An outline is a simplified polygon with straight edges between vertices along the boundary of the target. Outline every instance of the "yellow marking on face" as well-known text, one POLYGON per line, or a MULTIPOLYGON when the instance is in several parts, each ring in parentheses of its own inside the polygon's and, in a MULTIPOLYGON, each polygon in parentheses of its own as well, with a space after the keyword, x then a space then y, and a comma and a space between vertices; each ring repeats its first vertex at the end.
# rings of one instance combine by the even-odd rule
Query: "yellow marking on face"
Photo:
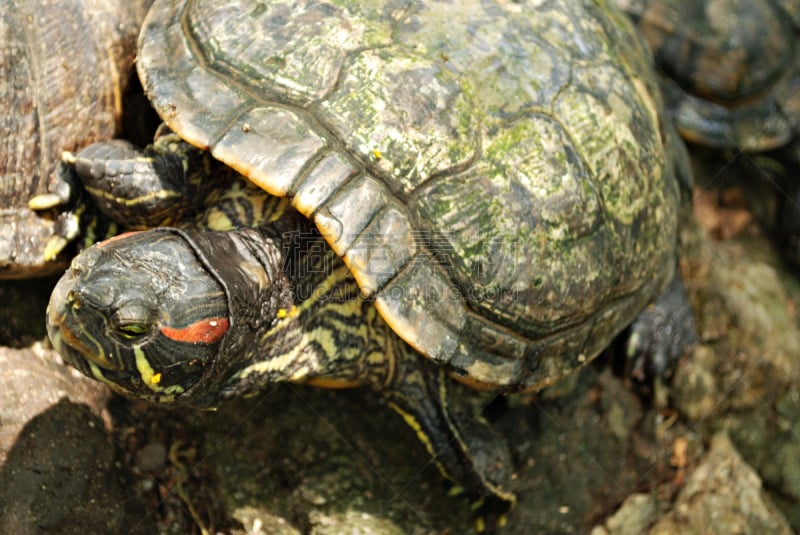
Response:
POLYGON ((298 313, 297 307, 293 304, 289 310, 282 308, 277 311, 277 318, 282 319, 288 317, 296 317, 298 313))
POLYGON ((137 369, 144 384, 154 392, 159 393, 158 401, 173 401, 175 395, 181 394, 186 390, 178 384, 166 387, 158 386, 163 378, 162 372, 154 372, 140 346, 133 346, 137 369))
POLYGON ((138 345, 134 345, 133 349, 135 357, 136 366, 143 383, 155 392, 162 392, 165 390, 157 384, 161 381, 161 374, 154 372, 143 350, 138 345))
MULTIPOLYGON (((177 384, 160 392, 156 395, 137 394, 137 397, 150 401, 162 403, 173 403, 177 394, 183 393, 184 389, 177 384)), ((125 395, 133 395, 134 393, 109 379, 103 374, 103 370, 91 362, 88 362, 93 377, 97 380, 107 385, 116 392, 125 395)))
MULTIPOLYGON (((106 355, 100 342, 92 336, 90 330, 83 328, 81 331, 88 344, 78 338, 68 329, 61 329, 62 338, 65 343, 79 351, 87 361, 93 364, 98 364, 112 370, 114 367, 106 355), (94 349, 90 349, 90 344, 94 349)), ((77 310, 79 308, 78 301, 72 307, 77 310)))
POLYGON ((120 387, 114 383, 104 376, 101 369, 97 365, 90 361, 86 361, 89 365, 92 375, 95 379, 108 385, 115 388, 115 389, 120 390, 120 387))

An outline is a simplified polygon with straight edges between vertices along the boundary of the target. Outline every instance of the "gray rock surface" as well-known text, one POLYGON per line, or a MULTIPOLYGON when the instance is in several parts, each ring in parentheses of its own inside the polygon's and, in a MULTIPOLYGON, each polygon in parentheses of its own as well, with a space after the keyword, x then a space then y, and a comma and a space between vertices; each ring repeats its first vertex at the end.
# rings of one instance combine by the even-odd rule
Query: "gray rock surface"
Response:
POLYGON ((64 365, 54 353, 36 343, 31 349, 15 350, 0 347, 0 533, 16 534, 43 533, 81 534, 90 533, 153 533, 154 521, 145 515, 144 503, 129 495, 126 486, 127 473, 118 464, 119 450, 110 440, 106 425, 111 423, 105 409, 109 393, 104 387, 80 376, 64 365))
POLYGON ((791 535, 792 531, 789 524, 762 490, 761 481, 755 471, 742 459, 725 433, 721 432, 712 438, 708 454, 703 458, 680 492, 670 512, 663 516, 649 531, 649 535, 667 535, 677 533, 691 534, 726 535, 751 533, 791 535))

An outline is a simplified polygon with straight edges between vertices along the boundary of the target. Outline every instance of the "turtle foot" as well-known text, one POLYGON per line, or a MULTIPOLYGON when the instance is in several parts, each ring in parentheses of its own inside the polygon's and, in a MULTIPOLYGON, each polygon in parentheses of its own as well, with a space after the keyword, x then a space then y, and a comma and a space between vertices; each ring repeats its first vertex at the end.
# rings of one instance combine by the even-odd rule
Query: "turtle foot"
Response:
POLYGON ((642 381, 665 376, 687 347, 694 343, 697 338, 693 312, 684 286, 680 276, 676 275, 657 300, 640 313, 630 328, 630 333, 627 341, 626 354, 632 377, 642 381))

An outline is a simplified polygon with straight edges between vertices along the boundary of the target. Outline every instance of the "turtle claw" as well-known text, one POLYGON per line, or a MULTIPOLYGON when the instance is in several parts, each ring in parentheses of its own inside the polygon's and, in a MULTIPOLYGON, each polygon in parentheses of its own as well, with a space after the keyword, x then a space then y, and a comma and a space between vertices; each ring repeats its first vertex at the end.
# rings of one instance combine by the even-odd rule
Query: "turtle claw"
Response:
MULTIPOLYGON (((495 533, 497 529, 505 526, 507 522, 507 514, 515 504, 515 499, 512 497, 508 499, 492 495, 481 495, 477 497, 473 494, 471 497, 470 510, 474 528, 477 533, 484 534, 490 534, 495 533)), ((454 483, 449 489, 448 495, 452 497, 459 497, 468 494, 467 490, 462 486, 454 483)))
POLYGON ((63 151, 61 156, 61 160, 66 164, 72 167, 74 166, 77 160, 77 156, 73 152, 69 151, 63 151))
POLYGON ((70 161, 68 155, 75 159, 73 154, 65 151, 62 155, 62 161, 56 169, 57 181, 52 185, 50 190, 46 193, 35 195, 28 201, 28 208, 35 211, 39 211, 62 207, 74 203, 82 188, 77 182, 77 178, 72 171, 70 161))
POLYGON ((52 193, 47 193, 34 196, 28 202, 28 208, 35 211, 45 210, 58 207, 64 203, 64 200, 58 194, 52 193))
MULTIPOLYGON (((65 211, 59 214, 56 222, 55 233, 47 242, 44 248, 43 255, 45 261, 52 261, 64 250, 72 243, 78 241, 86 229, 90 226, 89 221, 93 217, 90 211, 87 215, 85 206, 74 211, 70 210, 65 211)), ((96 240, 91 236, 87 236, 82 248, 87 247, 96 240)))
POLYGON ((490 535, 495 533, 507 524, 507 514, 514 503, 505 500, 499 499, 493 496, 485 496, 478 500, 473 502, 470 507, 473 518, 473 524, 476 532, 485 535, 490 535))
POLYGON ((46 244, 43 253, 43 257, 46 262, 54 261, 60 253, 69 245, 70 241, 63 236, 55 235, 50 238, 46 244))

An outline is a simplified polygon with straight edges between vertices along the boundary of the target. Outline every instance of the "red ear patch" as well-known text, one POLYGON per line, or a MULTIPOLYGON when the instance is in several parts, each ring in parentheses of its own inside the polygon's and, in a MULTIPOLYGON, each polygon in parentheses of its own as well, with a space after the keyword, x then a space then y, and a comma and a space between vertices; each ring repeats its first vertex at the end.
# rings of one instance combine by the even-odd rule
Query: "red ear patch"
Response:
POLYGON ((160 329, 161 333, 167 337, 178 342, 208 344, 214 343, 220 340, 224 335, 228 329, 229 323, 228 319, 223 317, 213 317, 204 319, 182 328, 176 328, 165 326, 160 329))
POLYGON ((130 232, 125 232, 107 239, 98 243, 95 245, 97 249, 100 249, 111 243, 123 238, 136 234, 143 231, 128 231, 130 232))

